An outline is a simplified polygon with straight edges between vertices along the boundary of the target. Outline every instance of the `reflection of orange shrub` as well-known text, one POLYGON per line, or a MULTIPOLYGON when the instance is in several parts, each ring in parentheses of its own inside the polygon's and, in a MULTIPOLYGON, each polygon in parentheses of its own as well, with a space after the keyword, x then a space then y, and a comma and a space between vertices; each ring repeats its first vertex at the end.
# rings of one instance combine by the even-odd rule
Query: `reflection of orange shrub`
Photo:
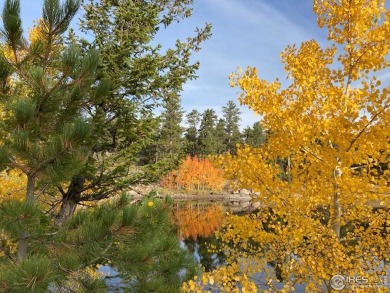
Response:
POLYGON ((214 167, 208 159, 200 160, 196 157, 192 158, 188 156, 181 164, 178 170, 173 171, 166 175, 160 182, 161 186, 170 189, 183 189, 188 191, 201 190, 221 190, 223 185, 224 181, 221 170, 214 167))
POLYGON ((186 239, 191 238, 196 239, 200 236, 203 237, 207 237, 211 235, 222 226, 224 219, 224 212, 222 207, 218 205, 212 205, 205 208, 193 207, 191 204, 187 207, 178 209, 177 211, 173 211, 172 222, 178 226, 178 231, 181 238, 186 239))

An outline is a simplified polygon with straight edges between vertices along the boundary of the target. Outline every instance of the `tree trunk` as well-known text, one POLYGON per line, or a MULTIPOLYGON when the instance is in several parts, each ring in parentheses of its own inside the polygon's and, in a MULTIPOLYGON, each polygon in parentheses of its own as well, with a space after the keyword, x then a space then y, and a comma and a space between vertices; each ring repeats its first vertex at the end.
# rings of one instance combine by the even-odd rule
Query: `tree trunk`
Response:
POLYGON ((80 197, 81 191, 84 186, 85 179, 80 176, 76 176, 72 178, 72 179, 65 194, 63 196, 59 213, 56 217, 55 222, 56 225, 61 226, 70 218, 71 218, 75 211, 77 206, 80 201, 80 197))
POLYGON ((57 216, 56 215, 55 224, 58 226, 62 226, 74 213, 77 206, 78 202, 73 200, 72 196, 66 197, 68 196, 64 196, 61 205, 60 210, 57 216))
POLYGON ((21 231, 19 235, 19 240, 17 250, 17 262, 20 263, 26 258, 27 254, 27 234, 25 231, 21 231))
POLYGON ((337 191, 335 191, 333 198, 333 207, 332 224, 332 228, 339 239, 340 239, 340 225, 341 211, 341 207, 339 199, 339 196, 337 191))
MULTIPOLYGON (((27 254, 27 249, 28 245, 27 240, 28 235, 27 231, 21 230, 23 231, 20 231, 18 244, 17 251, 17 262, 20 263, 26 258, 27 254)), ((35 199, 34 197, 35 183, 35 177, 33 176, 28 175, 27 178, 27 186, 25 200, 26 203, 33 203, 35 199)))
POLYGON ((36 199, 34 198, 35 182, 35 177, 28 175, 27 178, 27 187, 25 201, 32 202, 36 199))
POLYGON ((334 190, 332 208, 333 212, 331 220, 332 228, 336 235, 338 239, 340 239, 341 219, 342 212, 341 208, 340 199, 340 188, 338 182, 338 178, 340 177, 341 173, 340 168, 339 170, 340 162, 337 158, 338 164, 333 171, 334 183, 334 190))

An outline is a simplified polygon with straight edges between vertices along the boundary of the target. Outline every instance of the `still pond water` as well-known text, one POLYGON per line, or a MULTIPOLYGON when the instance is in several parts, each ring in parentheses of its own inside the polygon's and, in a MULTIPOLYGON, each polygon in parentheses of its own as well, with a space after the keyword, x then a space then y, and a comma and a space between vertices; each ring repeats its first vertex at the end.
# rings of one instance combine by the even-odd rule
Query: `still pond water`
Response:
MULTIPOLYGON (((181 246, 189 251, 193 256, 196 262, 200 264, 206 271, 211 271, 217 267, 225 263, 225 256, 223 252, 214 253, 209 251, 210 244, 217 248, 220 244, 218 239, 217 239, 213 235, 206 237, 198 236, 196 240, 191 237, 181 241, 181 246)), ((118 274, 114 269, 108 266, 101 266, 100 271, 107 276, 106 282, 110 289, 108 292, 114 293, 115 292, 125 292, 124 288, 130 284, 122 284, 120 277, 113 277, 118 274)), ((199 226, 203 225, 199 219, 205 218, 202 212, 207 213, 207 208, 204 208, 202 204, 200 209, 198 204, 194 205, 190 204, 189 208, 187 207, 184 214, 182 213, 177 215, 184 218, 187 216, 191 218, 197 217, 193 223, 200 223, 199 226)), ((260 272, 253 277, 257 280, 259 292, 261 292, 267 288, 262 285, 266 283, 266 276, 265 272, 260 272)), ((306 284, 299 284, 295 286, 295 293, 305 292, 306 284)), ((269 264, 267 268, 268 273, 271 272, 276 275, 278 274, 273 265, 269 264)), ((280 289, 283 287, 283 283, 281 282, 276 284, 276 288, 280 289)), ((244 213, 248 210, 244 208, 235 211, 235 212, 244 213)), ((390 276, 390 268, 387 274, 387 280, 390 276)), ((180 212, 184 212, 181 208, 176 210, 180 212)), ((390 285, 388 280, 386 286, 390 285)), ((212 293, 219 293, 216 290, 212 293)), ((219 221, 218 217, 215 221, 219 221)), ((388 292, 390 292, 390 288, 388 288, 388 292)))

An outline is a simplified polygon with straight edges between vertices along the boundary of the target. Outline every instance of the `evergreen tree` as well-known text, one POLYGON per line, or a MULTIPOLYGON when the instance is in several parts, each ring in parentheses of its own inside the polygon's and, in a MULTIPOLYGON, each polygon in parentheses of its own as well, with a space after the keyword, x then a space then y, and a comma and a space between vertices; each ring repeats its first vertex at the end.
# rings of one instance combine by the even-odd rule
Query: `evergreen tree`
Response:
POLYGON ((244 129, 242 135, 243 142, 252 146, 257 147, 265 143, 266 139, 266 134, 261 125, 260 122, 255 122, 252 127, 252 128, 249 126, 244 129))
POLYGON ((227 105, 222 108, 223 116, 225 121, 226 139, 226 150, 231 153, 236 153, 236 144, 241 142, 241 134, 239 128, 239 121, 241 120, 240 116, 241 112, 233 101, 228 101, 227 105))
POLYGON ((198 155, 199 148, 198 143, 198 128, 201 117, 200 118, 200 113, 196 110, 192 110, 191 112, 187 114, 186 119, 187 117, 187 124, 188 126, 186 130, 185 137, 185 152, 191 156, 192 157, 198 155))
POLYGON ((242 133, 242 137, 243 143, 248 144, 250 143, 248 142, 252 139, 253 135, 253 129, 249 126, 247 126, 247 127, 243 129, 242 133))
POLYGON ((82 276, 87 268, 93 271, 102 266, 108 266, 112 272, 116 272, 120 280, 118 288, 129 292, 180 292, 180 283, 196 272, 196 267, 191 255, 180 247, 176 232, 170 221, 170 203, 146 198, 138 205, 130 204, 125 196, 115 202, 103 204, 94 209, 86 209, 79 211, 61 227, 51 225, 48 216, 36 205, 28 205, 19 201, 7 201, 0 204, 0 225, 3 233, 7 233, 7 243, 17 239, 21 228, 29 231, 29 254, 20 264, 14 264, 13 253, 0 257, 0 292, 48 292, 50 287, 50 292, 76 292, 75 288, 82 289, 78 292, 108 292, 107 284, 110 277, 93 278, 89 275, 82 276), (23 214, 18 214, 14 211, 23 211, 23 214))
MULTIPOLYGON (((84 50, 75 44, 64 44, 62 37, 80 4, 78 0, 68 0, 62 5, 57 0, 44 0, 42 24, 37 32, 40 36, 30 42, 24 41, 21 23, 19 1, 6 0, 3 12, 3 40, 0 46, 0 82, 2 86, 0 96, 0 107, 2 111, 0 159, 0 166, 21 170, 27 177, 25 200, 4 200, 0 205, 0 226, 2 241, 0 249, 7 252, 0 256, 0 292, 45 292, 57 288, 72 292, 72 288, 67 288, 69 279, 78 275, 84 269, 109 264, 117 270, 129 290, 140 292, 178 292, 181 281, 180 272, 191 275, 193 263, 179 245, 176 234, 169 220, 170 203, 146 199, 138 205, 131 205, 125 196, 116 202, 102 205, 94 209, 84 209, 60 226, 54 226, 44 206, 38 204, 37 199, 48 185, 63 186, 65 181, 71 180, 70 188, 80 192, 76 183, 82 182, 73 179, 79 178, 84 164, 96 156, 91 155, 93 148, 99 146, 95 141, 102 132, 106 120, 99 120, 99 115, 89 110, 98 108, 97 104, 92 108, 92 102, 107 101, 107 83, 98 74, 98 54, 96 50, 84 50), (18 249, 13 252, 14 245, 18 249)), ((103 282, 83 280, 79 281, 86 292, 106 292, 103 282)), ((124 144, 124 135, 121 140, 113 139, 112 144, 124 144)))
POLYGON ((164 174, 169 171, 178 166, 179 160, 181 156, 183 127, 181 126, 183 113, 180 102, 180 96, 173 96, 164 102, 164 110, 161 115, 161 121, 157 143, 157 163, 161 166, 160 173, 164 174))
POLYGON ((155 154, 156 139, 160 138, 156 134, 158 123, 153 117, 153 110, 169 97, 177 96, 186 81, 194 78, 199 64, 190 60, 193 52, 200 50, 200 44, 210 36, 210 25, 198 30, 194 37, 187 38, 185 42, 177 41, 175 47, 163 50, 161 45, 155 43, 154 38, 166 27, 191 15, 191 1, 165 1, 161 0, 147 1, 122 0, 124 1, 91 1, 84 4, 85 16, 82 20, 81 26, 82 30, 93 36, 93 41, 79 40, 85 48, 99 48, 101 61, 98 68, 98 78, 102 80, 110 79, 109 98, 103 99, 91 99, 86 106, 86 110, 96 123, 94 134, 94 143, 86 164, 82 171, 77 174, 67 186, 58 188, 62 195, 60 212, 57 217, 59 225, 72 215, 78 203, 82 201, 96 201, 110 196, 127 187, 154 177, 159 166, 155 164, 155 158, 145 157, 155 154), (135 167, 140 158, 152 164, 146 168, 135 167))
MULTIPOLYGON (((86 159, 91 123, 82 116, 82 106, 84 102, 84 97, 92 92, 99 94, 100 83, 96 81, 94 77, 97 69, 98 54, 94 49, 82 54, 80 48, 74 45, 62 48, 61 35, 67 28, 79 5, 78 0, 68 1, 61 7, 56 1, 45 1, 43 9, 43 37, 30 44, 23 38, 20 16, 19 1, 5 1, 3 13, 3 32, 4 40, 0 57, 1 67, 8 69, 2 76, 3 84, 12 82, 16 84, 4 90, 1 96, 1 107, 4 111, 1 131, 3 138, 1 150, 4 165, 22 171, 27 177, 26 195, 25 200, 27 209, 36 199, 35 189, 39 180, 56 183, 60 183, 66 180, 79 171, 86 159)), ((26 258, 28 232, 21 229, 19 237, 17 258, 20 263, 26 258)))
POLYGON ((217 138, 215 137, 215 133, 216 121, 218 117, 213 109, 206 109, 202 115, 202 118, 199 130, 199 155, 206 156, 212 154, 216 154, 217 150, 217 138))
POLYGON ((224 153, 227 149, 227 147, 225 143, 227 139, 226 138, 226 129, 225 120, 223 119, 219 119, 216 125, 215 130, 216 146, 216 153, 219 154, 220 154, 224 153))

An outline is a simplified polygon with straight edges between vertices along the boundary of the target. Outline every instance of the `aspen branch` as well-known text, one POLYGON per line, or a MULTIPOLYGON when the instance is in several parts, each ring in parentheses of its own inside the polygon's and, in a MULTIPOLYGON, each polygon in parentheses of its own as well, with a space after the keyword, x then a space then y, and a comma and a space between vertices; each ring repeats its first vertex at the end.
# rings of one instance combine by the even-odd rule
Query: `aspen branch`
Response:
POLYGON ((346 150, 347 153, 350 149, 351 149, 354 144, 364 132, 375 120, 378 116, 384 112, 384 110, 390 106, 390 104, 388 104, 380 111, 375 114, 372 118, 359 132, 351 141, 349 146, 346 150))
POLYGON ((303 146, 301 146, 301 150, 311 155, 320 161, 326 164, 326 161, 313 152, 309 149, 303 146))

